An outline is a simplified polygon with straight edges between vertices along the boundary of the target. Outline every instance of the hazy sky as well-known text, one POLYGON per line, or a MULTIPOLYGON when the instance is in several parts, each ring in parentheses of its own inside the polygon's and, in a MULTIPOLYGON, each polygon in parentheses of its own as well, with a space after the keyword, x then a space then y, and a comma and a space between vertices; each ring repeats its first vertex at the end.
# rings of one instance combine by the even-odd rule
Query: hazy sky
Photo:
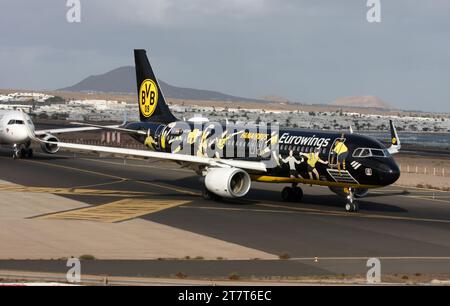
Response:
POLYGON ((356 95, 376 95, 400 108, 450 112, 450 0, 381 0, 382 23, 368 23, 366 19, 366 0, 166 0, 81 0, 81 23, 67 23, 66 18, 66 0, 0 0, 0 88, 54 89, 71 85, 89 75, 102 73, 120 66, 133 65, 133 48, 146 48, 160 79, 179 86, 216 90, 230 94, 248 97, 258 97, 273 94, 308 103, 328 103, 340 97, 356 95))

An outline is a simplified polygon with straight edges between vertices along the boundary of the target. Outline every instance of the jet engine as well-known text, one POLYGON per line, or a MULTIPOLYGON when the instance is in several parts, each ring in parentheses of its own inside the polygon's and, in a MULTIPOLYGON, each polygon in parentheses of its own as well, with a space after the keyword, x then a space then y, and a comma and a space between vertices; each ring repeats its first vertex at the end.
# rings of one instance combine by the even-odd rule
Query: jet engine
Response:
POLYGON ((59 151, 59 147, 57 144, 49 143, 47 142, 59 142, 59 139, 56 137, 50 134, 42 138, 42 140, 45 142, 41 143, 41 148, 43 152, 50 154, 54 154, 58 152, 59 151))
POLYGON ((251 185, 251 181, 250 177, 248 173, 241 169, 235 168, 210 168, 205 177, 205 185, 207 190, 219 196, 227 198, 236 198, 244 196, 248 193, 251 185))
MULTIPOLYGON (((354 189, 354 196, 357 198, 362 198, 368 195, 369 191, 367 188, 358 188, 354 189)), ((330 190, 335 193, 341 196, 347 196, 343 188, 335 187, 329 187, 330 190)))

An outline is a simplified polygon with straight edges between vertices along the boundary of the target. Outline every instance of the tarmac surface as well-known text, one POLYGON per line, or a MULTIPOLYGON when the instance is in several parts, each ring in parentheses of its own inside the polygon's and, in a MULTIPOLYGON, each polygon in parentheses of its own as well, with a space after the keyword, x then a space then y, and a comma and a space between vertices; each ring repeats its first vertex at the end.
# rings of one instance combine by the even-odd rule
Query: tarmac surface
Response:
MULTIPOLYGON (((0 179, 18 185, 10 186, 0 183, 0 196, 6 191, 52 194, 87 204, 81 207, 34 215, 30 219, 55 220, 68 224, 75 220, 119 224, 125 224, 131 220, 149 221, 261 252, 261 260, 226 260, 226 256, 217 260, 201 260, 202 250, 198 251, 199 260, 181 258, 164 260, 102 260, 86 261, 85 267, 90 274, 121 275, 172 276, 179 272, 195 277, 224 277, 234 272, 244 276, 285 276, 290 277, 310 275, 366 274, 366 260, 374 256, 381 260, 383 273, 450 275, 450 193, 431 190, 393 186, 372 191, 369 196, 359 201, 360 213, 346 213, 343 208, 344 200, 323 187, 302 186, 305 196, 301 203, 281 203, 280 194, 283 184, 254 183, 250 192, 244 199, 217 202, 204 200, 200 195, 202 184, 194 173, 175 164, 153 160, 135 160, 68 153, 59 153, 53 156, 37 153, 34 159, 12 160, 9 149, 0 149, 0 179), (281 261, 278 256, 290 259, 281 261)), ((51 272, 68 270, 61 261, 19 261, 2 258, 0 270, 23 270, 51 272)), ((0 235, 8 236, 6 228, 0 235)))

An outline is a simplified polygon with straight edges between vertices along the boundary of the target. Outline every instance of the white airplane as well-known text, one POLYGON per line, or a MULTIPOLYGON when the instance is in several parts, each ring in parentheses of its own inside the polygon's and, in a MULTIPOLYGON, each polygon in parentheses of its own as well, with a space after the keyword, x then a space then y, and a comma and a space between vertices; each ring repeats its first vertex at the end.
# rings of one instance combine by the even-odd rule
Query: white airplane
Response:
MULTIPOLYGON (((20 110, 0 110, 0 145, 5 145, 13 148, 13 158, 15 159, 28 157, 30 159, 33 155, 33 151, 30 146, 33 139, 29 135, 34 135, 43 141, 59 142, 58 138, 53 135, 64 133, 86 131, 99 129, 95 127, 81 127, 39 130, 35 130, 35 127, 29 115, 20 110)), ((53 144, 46 142, 40 142, 41 148, 45 153, 54 154, 58 152, 59 147, 53 144)))

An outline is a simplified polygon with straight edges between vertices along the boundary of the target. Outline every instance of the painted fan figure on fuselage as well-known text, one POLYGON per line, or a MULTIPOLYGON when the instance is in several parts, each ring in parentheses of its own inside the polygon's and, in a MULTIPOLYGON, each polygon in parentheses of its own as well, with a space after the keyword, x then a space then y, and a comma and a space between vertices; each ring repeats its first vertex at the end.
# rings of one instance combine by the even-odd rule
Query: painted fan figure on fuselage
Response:
POLYGON ((303 157, 300 161, 296 159, 293 155, 293 150, 290 150, 289 152, 289 156, 284 159, 282 157, 281 159, 283 162, 289 164, 290 177, 293 178, 302 178, 297 169, 296 168, 296 164, 301 164, 302 161, 303 163, 303 157))

